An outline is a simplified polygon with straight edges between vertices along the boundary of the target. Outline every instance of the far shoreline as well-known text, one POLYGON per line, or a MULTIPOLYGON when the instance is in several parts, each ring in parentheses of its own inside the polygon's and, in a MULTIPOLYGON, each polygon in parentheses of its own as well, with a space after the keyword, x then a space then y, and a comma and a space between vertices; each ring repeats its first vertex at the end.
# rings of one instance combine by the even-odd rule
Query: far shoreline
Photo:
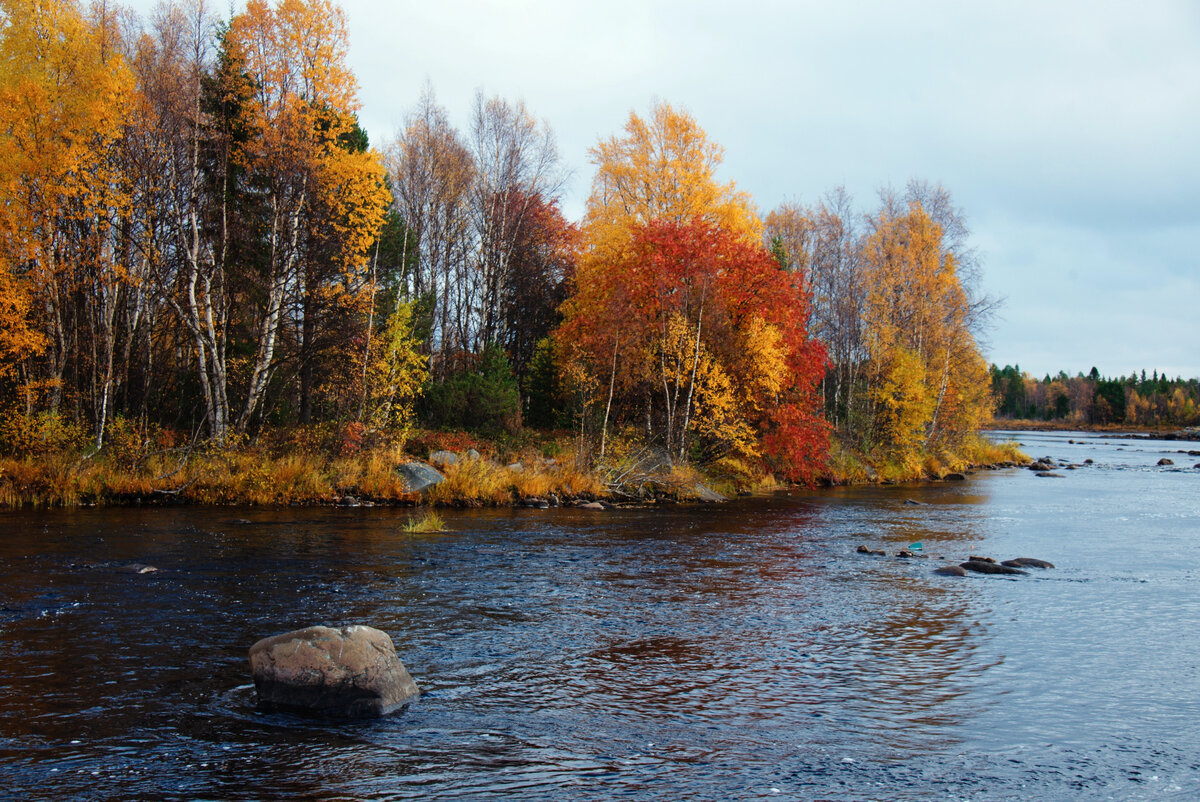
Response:
POLYGON ((995 419, 983 427, 983 432, 1014 431, 1034 431, 1079 432, 1117 437, 1125 436, 1170 441, 1200 441, 1200 427, 1180 428, 1181 427, 1144 426, 1124 424, 1090 424, 1071 421, 1047 421, 1023 419, 1006 420, 1002 419, 995 419))

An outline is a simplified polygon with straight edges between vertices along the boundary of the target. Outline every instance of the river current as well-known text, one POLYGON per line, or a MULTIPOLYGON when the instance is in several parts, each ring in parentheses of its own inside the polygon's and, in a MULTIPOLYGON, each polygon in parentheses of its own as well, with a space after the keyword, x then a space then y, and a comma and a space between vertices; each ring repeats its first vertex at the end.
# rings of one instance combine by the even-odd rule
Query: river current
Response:
POLYGON ((1048 479, 1022 469, 977 473, 964 482, 793 492, 717 505, 612 510, 495 510, 446 513, 447 534, 408 536, 401 530, 412 511, 393 509, 125 509, 6 512, 0 520, 0 799, 451 799, 507 796, 524 799, 1197 799, 1200 791, 1200 474, 1194 444, 1071 433, 1014 433, 1031 455, 1087 465, 1048 479), (316 624, 367 623, 389 633, 423 694, 400 714, 369 722, 323 723, 256 711, 246 651, 260 637, 316 624), (1019 577, 933 575, 933 568, 974 554, 1048 559, 1056 568, 1019 577), (923 558, 858 555, 859 544, 893 553, 916 542, 923 558))

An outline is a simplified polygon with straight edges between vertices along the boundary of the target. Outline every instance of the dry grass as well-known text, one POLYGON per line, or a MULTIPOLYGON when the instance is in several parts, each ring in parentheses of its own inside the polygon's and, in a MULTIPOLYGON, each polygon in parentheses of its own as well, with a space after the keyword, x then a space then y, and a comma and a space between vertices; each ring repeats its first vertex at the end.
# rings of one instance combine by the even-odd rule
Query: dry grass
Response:
POLYGON ((447 505, 490 506, 509 504, 512 500, 510 476, 504 467, 482 459, 461 459, 456 464, 447 466, 443 472, 446 479, 429 490, 428 498, 431 503, 447 505))

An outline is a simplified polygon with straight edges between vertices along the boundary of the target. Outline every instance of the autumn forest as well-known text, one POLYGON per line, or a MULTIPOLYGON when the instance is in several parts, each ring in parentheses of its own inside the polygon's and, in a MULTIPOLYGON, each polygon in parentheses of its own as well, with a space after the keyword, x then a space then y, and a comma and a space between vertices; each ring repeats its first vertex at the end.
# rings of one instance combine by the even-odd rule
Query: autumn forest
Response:
POLYGON ((391 140, 370 143, 362 127, 343 14, 330 0, 253 0, 227 21, 199 0, 175 0, 144 20, 109 3, 87 8, 72 0, 1 0, 0 5, 0 434, 6 501, 121 498, 157 492, 210 501, 322 500, 353 491, 382 499, 404 495, 390 468, 406 454, 424 460, 432 448, 476 448, 500 461, 541 459, 546 475, 503 479, 478 466, 460 476, 459 496, 485 502, 553 492, 634 494, 702 478, 730 491, 773 481, 805 482, 939 474, 988 457, 977 430, 993 416, 995 382, 978 345, 995 302, 984 296, 964 214, 943 187, 920 181, 882 190, 868 209, 837 188, 812 204, 786 203, 764 214, 747 194, 717 177, 723 150, 686 111, 664 102, 621 121, 588 152, 594 171, 584 219, 568 221, 560 208, 567 176, 551 129, 520 101, 478 94, 468 126, 457 129, 429 86, 391 140))

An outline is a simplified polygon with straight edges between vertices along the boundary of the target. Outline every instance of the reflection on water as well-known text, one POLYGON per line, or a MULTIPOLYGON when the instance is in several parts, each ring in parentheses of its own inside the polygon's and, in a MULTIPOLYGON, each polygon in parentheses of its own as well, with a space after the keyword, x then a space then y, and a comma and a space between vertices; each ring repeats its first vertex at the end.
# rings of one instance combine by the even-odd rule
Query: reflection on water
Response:
POLYGON ((1194 640, 1200 609, 1191 559, 1200 525, 1200 472, 1155 468, 1168 444, 1024 434, 1030 452, 1093 465, 1062 480, 1038 479, 1025 470, 977 476, 965 483, 803 492, 715 507, 597 512, 510 510, 447 514, 451 535, 409 537, 400 530, 409 513, 393 510, 109 510, 8 514, 0 564, 0 782, 18 797, 450 798, 510 794, 525 798, 692 797, 881 798, 1191 798, 1200 792, 1200 664, 1194 640), (262 635, 316 623, 368 622, 390 633, 424 694, 402 714, 376 722, 325 725, 254 710, 245 651, 262 635), (1020 578, 933 576, 932 567, 973 553, 1048 558, 1060 568, 1020 578), (918 541, 926 558, 905 560, 857 555, 860 543, 893 552, 918 541))

